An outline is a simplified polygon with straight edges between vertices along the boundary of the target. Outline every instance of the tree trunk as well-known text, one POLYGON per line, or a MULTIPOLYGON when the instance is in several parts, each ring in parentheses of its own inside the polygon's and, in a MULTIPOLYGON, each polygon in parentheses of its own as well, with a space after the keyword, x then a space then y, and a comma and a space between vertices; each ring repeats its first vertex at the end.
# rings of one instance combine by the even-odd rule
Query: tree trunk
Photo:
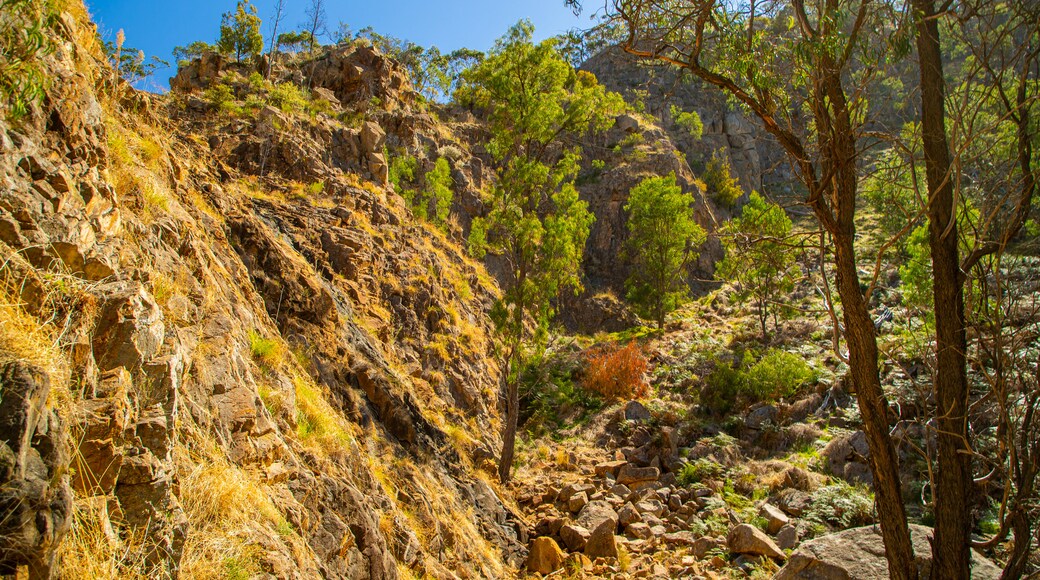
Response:
POLYGON ((938 28, 933 0, 914 0, 921 85, 921 108, 923 145, 929 194, 927 210, 934 281, 933 289, 936 326, 937 365, 933 383, 936 403, 938 459, 935 508, 936 520, 933 554, 935 577, 952 580, 970 577, 971 489, 972 484, 971 451, 967 442, 967 406, 969 392, 966 371, 966 341, 964 317, 963 276, 960 269, 956 216, 949 149, 945 130, 944 85, 938 28))
POLYGON ((518 420, 519 408, 518 390, 519 376, 514 378, 507 367, 506 392, 506 409, 505 424, 503 436, 503 447, 498 468, 500 481, 505 484, 511 477, 511 470, 515 453, 515 444, 518 420))
POLYGON ((901 580, 914 580, 918 576, 900 487, 898 460, 888 429, 888 404, 881 385, 878 371, 879 363, 876 330, 860 283, 854 246, 857 187, 857 158, 856 135, 839 71, 830 58, 823 58, 821 64, 824 71, 819 81, 814 107, 818 130, 830 132, 821 147, 823 173, 835 176, 821 196, 814 196, 818 201, 813 210, 823 214, 822 199, 832 195, 833 220, 831 227, 834 244, 837 289, 842 303, 849 354, 849 365, 870 451, 870 463, 890 578, 901 580))
POLYGON ((834 234, 838 294, 841 298, 849 353, 849 365, 870 451, 870 466, 873 477, 876 502, 891 578, 905 580, 917 578, 917 573, 900 487, 897 456, 889 434, 887 416, 888 404, 881 386, 878 373, 878 353, 874 325, 860 287, 853 248, 853 235, 834 234))

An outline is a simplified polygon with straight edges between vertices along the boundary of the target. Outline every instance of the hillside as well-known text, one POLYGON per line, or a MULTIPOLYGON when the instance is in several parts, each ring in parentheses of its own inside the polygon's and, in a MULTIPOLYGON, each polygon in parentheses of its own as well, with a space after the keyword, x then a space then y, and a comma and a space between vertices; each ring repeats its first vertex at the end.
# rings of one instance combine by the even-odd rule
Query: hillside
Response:
MULTIPOLYGON (((239 61, 211 50, 181 63, 166 95, 140 92, 120 76, 81 0, 25 1, 8 22, 45 35, 22 77, 41 89, 20 115, 7 84, 0 143, 0 575, 35 578, 750 578, 887 577, 871 450, 853 376, 828 239, 796 204, 803 191, 782 148, 747 112, 705 84, 609 47, 561 74, 566 90, 596 89, 619 104, 600 131, 592 123, 571 135, 559 129, 541 149, 575 165, 544 163, 554 194, 508 219, 541 225, 573 182, 577 206, 591 215, 576 261, 577 291, 563 283, 539 311, 512 302, 518 257, 505 246, 478 255, 481 228, 508 200, 518 154, 502 155, 494 107, 462 92, 439 103, 414 88, 414 71, 366 38, 239 61), (669 177, 704 240, 676 245, 679 298, 657 325, 638 317, 631 281, 646 265, 631 242, 634 189, 652 178, 669 177), (512 387, 518 388, 518 432, 512 479, 499 477, 512 387), (511 319, 521 354, 510 352, 511 319)), ((1029 531, 1036 508, 1028 462, 1037 458, 1033 361, 1039 340, 1037 261, 1028 234, 1019 237, 1005 262, 986 263, 973 307, 1000 312, 972 327, 971 422, 980 463, 993 471, 977 481, 973 503, 973 578, 999 578, 1023 540, 1007 508, 1015 491, 1029 531), (1027 474, 1013 481, 999 466, 1011 449, 1027 474)), ((925 293, 924 228, 892 235, 895 214, 878 169, 865 179, 855 242, 881 362, 878 373, 918 570, 929 578, 935 510, 934 322, 925 293)), ((1039 556, 1029 551, 1020 569, 1036 574, 1039 556)), ((552 239, 563 218, 529 237, 552 239)), ((537 139, 520 137, 517 152, 537 149, 537 139)), ((472 69, 454 82, 477 84, 472 69)))

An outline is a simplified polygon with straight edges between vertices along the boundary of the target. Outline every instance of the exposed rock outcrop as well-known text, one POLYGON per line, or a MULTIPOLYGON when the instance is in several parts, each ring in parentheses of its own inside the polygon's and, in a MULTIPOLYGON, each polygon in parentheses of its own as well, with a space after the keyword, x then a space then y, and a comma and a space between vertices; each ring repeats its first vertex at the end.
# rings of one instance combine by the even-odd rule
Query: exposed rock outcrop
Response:
POLYGON ((49 378, 41 371, 0 353, 0 574, 13 574, 19 566, 27 566, 32 578, 51 578, 57 547, 70 526, 72 514, 72 496, 67 474, 69 461, 66 444, 66 427, 56 413, 46 406, 51 387, 49 378))
MULTIPOLYGON (((809 578, 827 580, 870 580, 888 576, 888 567, 880 531, 874 526, 851 529, 817 538, 804 543, 792 554, 786 566, 774 577, 778 580, 791 580, 809 578)), ((920 578, 927 579, 931 577, 931 546, 932 528, 911 524, 910 529, 912 542, 920 578)), ((973 554, 971 577, 979 579, 995 579, 1000 577, 1002 571, 990 561, 976 553, 973 554)))
MULTIPOLYGON (((233 116, 199 96, 217 82, 231 86, 233 97, 244 100, 253 68, 208 55, 181 70, 168 97, 141 95, 113 76, 101 51, 74 39, 93 38, 89 23, 66 13, 56 34, 58 48, 42 63, 50 81, 47 96, 18 127, 0 123, 0 236, 2 287, 36 321, 62 320, 61 345, 72 380, 62 385, 58 414, 42 407, 47 395, 32 394, 34 412, 4 467, 14 481, 27 476, 1 536, 25 556, 2 564, 47 567, 74 510, 129 571, 161 577, 205 575, 206 562, 239 567, 243 574, 290 578, 396 578, 402 568, 430 577, 500 577, 526 560, 527 529, 494 488, 477 475, 499 447, 498 379, 488 314, 498 291, 482 266, 467 259, 454 241, 417 220, 388 184, 384 147, 418 146, 427 136, 451 131, 410 108, 412 93, 400 66, 368 46, 335 47, 298 67, 274 62, 272 80, 316 87, 309 95, 332 109, 312 116, 267 104, 233 116), (70 434, 76 459, 70 492, 57 440, 70 434), (366 122, 347 127, 345 107, 373 108, 366 122)), ((71 530, 55 568, 108 554, 83 544, 82 528, 71 530)), ((463 155, 454 166, 469 183, 480 183, 482 166, 463 155)), ((4 383, 3 403, 13 402, 4 383)))

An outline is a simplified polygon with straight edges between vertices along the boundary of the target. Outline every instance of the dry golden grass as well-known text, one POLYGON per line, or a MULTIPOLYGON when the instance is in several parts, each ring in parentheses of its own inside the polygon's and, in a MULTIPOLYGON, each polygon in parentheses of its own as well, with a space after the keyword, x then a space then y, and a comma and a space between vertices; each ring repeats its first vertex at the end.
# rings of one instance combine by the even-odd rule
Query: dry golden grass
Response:
POLYGON ((268 496, 267 487, 258 477, 228 461, 217 444, 208 437, 197 432, 189 432, 174 450, 180 483, 180 501, 191 527, 185 542, 181 570, 182 578, 249 578, 261 572, 259 565, 260 548, 249 540, 264 527, 291 541, 296 534, 268 496))
POLYGON ((60 348, 60 339, 55 327, 43 323, 25 310, 23 302, 11 290, 6 284, 0 284, 0 319, 3 323, 0 327, 0 351, 8 353, 16 358, 41 369, 49 376, 53 386, 62 389, 67 387, 69 378, 69 367, 67 358, 60 348))
POLYGON ((327 400, 320 387, 307 376, 300 374, 293 378, 296 395, 297 419, 296 435, 304 445, 327 456, 349 450, 354 440, 351 425, 327 400))
POLYGON ((57 569, 61 578, 87 578, 102 580, 144 579, 143 545, 140 538, 120 533, 110 525, 106 504, 107 498, 99 496, 86 498, 77 496, 74 501, 71 529, 57 549, 57 569))

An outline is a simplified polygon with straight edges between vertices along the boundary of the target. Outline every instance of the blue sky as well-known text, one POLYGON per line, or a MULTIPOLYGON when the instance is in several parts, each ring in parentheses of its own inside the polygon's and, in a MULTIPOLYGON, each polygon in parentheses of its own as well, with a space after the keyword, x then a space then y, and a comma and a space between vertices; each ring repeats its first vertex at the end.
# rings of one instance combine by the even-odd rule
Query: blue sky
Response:
MULTIPOLYGON (((524 17, 535 24, 537 39, 553 36, 575 27, 589 27, 589 16, 575 17, 561 0, 523 0, 514 2, 498 0, 384 0, 357 2, 326 0, 328 22, 333 29, 338 22, 347 22, 354 31, 371 25, 378 33, 406 39, 424 46, 436 45, 444 52, 463 47, 486 50, 514 23, 524 17)), ((187 44, 194 40, 216 41, 222 12, 234 10, 236 0, 85 0, 104 37, 113 39, 117 30, 124 29, 127 45, 175 64, 171 52, 174 46, 187 44)), ((286 0, 288 16, 283 19, 282 31, 299 28, 310 0, 286 0)), ((165 90, 176 69, 158 70, 154 78, 138 85, 147 90, 165 90)), ((254 4, 264 22, 265 47, 275 0, 254 0, 254 4)))

